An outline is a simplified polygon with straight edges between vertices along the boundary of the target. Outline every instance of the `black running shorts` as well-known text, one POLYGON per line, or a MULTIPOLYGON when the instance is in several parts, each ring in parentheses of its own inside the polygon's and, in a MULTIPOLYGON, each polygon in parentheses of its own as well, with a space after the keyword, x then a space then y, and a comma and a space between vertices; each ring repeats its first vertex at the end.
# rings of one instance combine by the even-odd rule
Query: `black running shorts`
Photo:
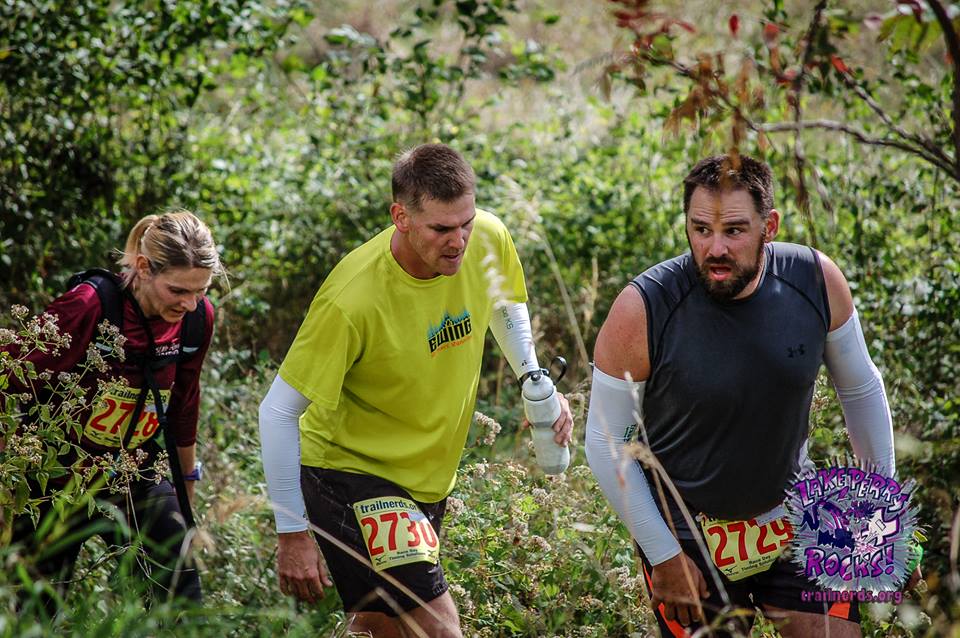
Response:
MULTIPOLYGON (((816 602, 817 597, 824 601, 828 596, 815 596, 814 592, 824 592, 822 587, 798 573, 798 567, 785 556, 781 556, 766 571, 732 582, 721 571, 717 573, 733 607, 752 612, 731 620, 737 632, 749 635, 753 611, 757 608, 764 610, 771 607, 794 611, 822 614, 859 623, 860 615, 858 601, 816 602)), ((711 559, 704 557, 696 542, 678 528, 679 542, 682 549, 695 563, 703 575, 711 595, 702 602, 708 625, 720 614, 724 604, 706 561, 711 559)), ((668 621, 664 616, 663 604, 654 610, 662 637, 679 637, 692 635, 702 625, 698 623, 685 628, 675 621, 668 621)), ((652 567, 640 548, 636 547, 641 560, 645 587, 651 592, 652 567)), ((678 526, 687 531, 686 523, 680 519, 678 526)), ((712 635, 728 635, 720 631, 712 635)), ((695 533, 703 535, 698 528, 695 533)))
POLYGON ((417 607, 436 598, 448 590, 448 586, 438 559, 440 530, 447 500, 434 503, 418 502, 399 486, 375 476, 301 466, 301 481, 308 517, 312 523, 364 558, 365 562, 346 552, 322 534, 315 533, 330 573, 347 612, 379 612, 394 616, 417 607), (400 583, 417 598, 412 597, 382 575, 387 574, 400 583))

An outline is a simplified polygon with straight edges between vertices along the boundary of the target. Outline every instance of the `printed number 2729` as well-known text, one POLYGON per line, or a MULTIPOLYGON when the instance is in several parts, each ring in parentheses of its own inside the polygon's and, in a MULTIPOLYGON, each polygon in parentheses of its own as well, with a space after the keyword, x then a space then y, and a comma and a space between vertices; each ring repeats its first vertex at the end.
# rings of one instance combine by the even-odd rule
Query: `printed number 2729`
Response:
POLYGON ((748 521, 737 521, 715 524, 707 527, 705 531, 709 534, 718 537, 714 554, 714 563, 721 568, 758 556, 762 556, 776 551, 792 538, 792 531, 788 523, 781 518, 759 526, 754 518, 748 521), (735 536, 736 550, 733 555, 726 555, 726 549, 730 536, 735 536))

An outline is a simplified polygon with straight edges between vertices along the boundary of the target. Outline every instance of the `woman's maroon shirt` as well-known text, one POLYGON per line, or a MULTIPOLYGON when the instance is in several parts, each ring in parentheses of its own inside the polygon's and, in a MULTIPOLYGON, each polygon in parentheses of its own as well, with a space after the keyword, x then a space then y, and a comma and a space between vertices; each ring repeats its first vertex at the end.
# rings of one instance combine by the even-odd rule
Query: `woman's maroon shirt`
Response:
MULTIPOLYGON (((143 375, 138 362, 146 352, 149 343, 148 334, 131 300, 123 294, 123 310, 122 335, 126 337, 124 362, 108 354, 104 357, 110 368, 104 373, 93 370, 81 377, 80 384, 86 392, 84 409, 78 419, 84 432, 80 444, 86 450, 95 454, 119 447, 119 434, 112 432, 117 444, 108 444, 111 423, 116 426, 124 412, 131 412, 131 399, 144 384, 143 375), (93 410, 99 379, 123 378, 131 389, 127 397, 118 397, 100 408, 95 417, 93 410)), ((75 372, 85 359, 88 346, 99 336, 98 325, 102 320, 100 302, 97 292, 91 285, 82 283, 58 298, 46 309, 47 313, 57 316, 60 330, 72 336, 69 348, 56 355, 35 351, 27 357, 36 367, 37 373, 47 369, 54 374, 53 384, 58 372, 75 372)), ((188 360, 163 366, 155 372, 155 380, 164 397, 168 424, 178 447, 188 447, 196 442, 200 387, 199 378, 202 365, 212 337, 214 312, 208 299, 204 296, 200 302, 206 304, 204 339, 199 351, 188 360)), ((181 322, 170 323, 156 317, 148 321, 154 338, 157 356, 177 354, 180 344, 181 322)), ((144 424, 144 436, 135 435, 130 447, 137 447, 156 435, 155 418, 151 427, 148 413, 137 425, 144 424)), ((147 397, 145 412, 153 409, 152 394, 147 397)))

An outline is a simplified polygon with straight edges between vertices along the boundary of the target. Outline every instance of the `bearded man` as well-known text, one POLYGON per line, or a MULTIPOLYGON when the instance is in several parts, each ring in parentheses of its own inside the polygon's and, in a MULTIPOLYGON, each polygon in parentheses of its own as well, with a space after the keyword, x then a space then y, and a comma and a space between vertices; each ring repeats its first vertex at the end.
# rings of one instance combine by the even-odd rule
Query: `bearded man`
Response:
POLYGON ((821 363, 825 363, 836 387, 855 455, 892 475, 894 468, 892 422, 882 380, 868 353, 847 280, 832 260, 813 248, 775 241, 781 216, 774 208, 770 167, 749 157, 724 155, 701 160, 685 178, 683 206, 690 252, 654 266, 632 281, 617 298, 598 336, 586 438, 586 455, 601 487, 639 546, 645 579, 662 634, 684 636, 713 621, 730 606, 747 611, 732 615, 741 622, 757 608, 776 621, 783 636, 859 636, 858 604, 816 602, 811 593, 823 589, 803 576, 781 552, 791 535, 783 504, 785 490, 800 467, 809 464, 806 449, 811 401, 821 363), (624 446, 634 435, 642 422, 642 437, 671 480, 694 521, 689 525, 666 487, 624 453, 624 446), (726 544, 700 551, 724 529, 744 532, 726 544), (743 542, 748 527, 760 528, 759 556, 743 542))

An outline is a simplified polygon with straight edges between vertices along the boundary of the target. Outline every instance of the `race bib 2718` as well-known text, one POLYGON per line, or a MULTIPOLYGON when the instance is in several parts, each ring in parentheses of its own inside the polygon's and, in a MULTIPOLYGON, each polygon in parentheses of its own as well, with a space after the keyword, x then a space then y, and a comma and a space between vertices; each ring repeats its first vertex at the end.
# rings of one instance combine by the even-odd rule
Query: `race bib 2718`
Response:
MULTIPOLYGON (((84 437, 95 443, 104 447, 119 447, 130 424, 140 391, 140 388, 116 388, 98 398, 97 404, 84 429, 84 437)), ((159 426, 158 414, 151 396, 145 403, 127 447, 134 450, 155 434, 159 426)), ((160 390, 163 405, 169 404, 170 390, 160 390)))

